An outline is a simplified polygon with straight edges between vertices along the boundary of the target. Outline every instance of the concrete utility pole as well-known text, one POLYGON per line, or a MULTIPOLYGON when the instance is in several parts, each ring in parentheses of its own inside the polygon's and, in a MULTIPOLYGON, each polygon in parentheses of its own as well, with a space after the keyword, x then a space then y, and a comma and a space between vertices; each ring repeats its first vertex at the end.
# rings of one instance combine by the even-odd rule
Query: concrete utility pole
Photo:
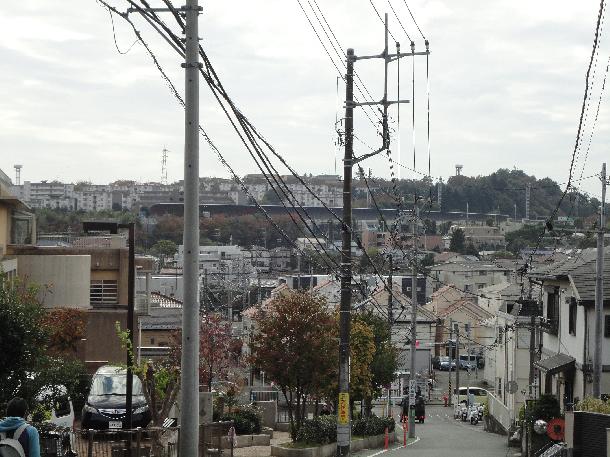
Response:
POLYGON ((352 273, 351 256, 352 178, 353 156, 353 87, 354 65, 354 50, 350 48, 347 53, 346 94, 345 131, 344 173, 343 192, 343 210, 341 266, 340 336, 339 359, 339 396, 337 422, 337 456, 348 456, 350 452, 351 429, 349 391, 349 354, 351 315, 351 289, 352 273))
POLYGON ((198 275, 199 269, 199 111, 199 50, 198 17, 201 8, 198 4, 198 0, 186 0, 185 13, 186 18, 185 35, 186 52, 183 67, 185 71, 185 135, 184 170, 184 233, 183 237, 184 251, 183 279, 184 283, 184 298, 182 322, 181 387, 180 432, 179 453, 181 457, 198 457, 199 433, 199 311, 198 275))
MULTIPOLYGON (((388 291, 388 301, 387 305, 388 321, 390 336, 390 340, 394 320, 393 315, 393 286, 392 288, 393 280, 393 258, 391 252, 388 257, 389 259, 389 271, 387 287, 388 291)), ((387 397, 388 404, 387 413, 388 417, 392 417, 391 404, 391 388, 392 387, 388 388, 387 397)))
POLYGON ((606 164, 603 162, 600 178, 602 182, 602 196, 601 201, 599 226, 597 236, 597 251, 596 274, 595 303, 595 342, 593 368, 593 395, 596 399, 601 397, 602 354, 602 346, 603 336, 602 331, 603 309, 603 297, 604 253, 605 212, 605 199, 607 179, 606 178, 606 164))
POLYGON ((527 183, 526 185, 525 202, 525 219, 528 220, 530 219, 530 208, 531 188, 531 183, 527 183))
POLYGON ((527 306, 529 307, 530 319, 530 343, 529 354, 530 358, 529 363, 529 375, 528 379, 529 387, 529 397, 530 399, 534 398, 534 392, 533 388, 535 379, 535 369, 534 364, 536 360, 536 317, 538 313, 538 307, 536 302, 531 299, 527 301, 527 306))
MULTIPOLYGON (((355 56, 353 48, 347 49, 347 56, 345 130, 344 182, 343 193, 343 235, 341 273, 340 337, 339 404, 337 420, 337 456, 347 456, 350 451, 349 382, 349 340, 351 293, 351 240, 352 166, 383 151, 389 151, 390 141, 387 110, 390 105, 410 102, 406 100, 388 100, 387 93, 388 64, 403 57, 429 54, 428 42, 426 40, 426 51, 415 53, 413 42, 410 53, 397 52, 393 54, 388 53, 388 21, 386 13, 385 20, 384 52, 376 55, 355 56), (371 106, 380 104, 383 108, 382 117, 383 134, 381 148, 354 158, 353 151, 353 108, 357 106, 371 106), (383 59, 385 64, 384 81, 384 95, 382 101, 362 102, 354 103, 353 88, 354 62, 366 59, 383 59)), ((410 437, 414 432, 414 425, 410 429, 410 437)), ((417 271, 415 267, 415 282, 417 271)))
POLYGON ((449 368, 448 391, 448 396, 449 406, 452 406, 453 402, 452 397, 452 370, 451 366, 453 359, 454 352, 453 343, 452 338, 453 340, 453 319, 450 319, 449 336, 449 368))
POLYGON ((460 356, 459 352, 460 344, 460 340, 459 338, 460 334, 459 325, 459 321, 456 325, 455 329, 456 335, 456 386, 455 386, 457 393, 457 404, 459 404, 459 398, 460 378, 460 368, 459 364, 460 356))
MULTIPOLYGON (((418 234, 417 223, 419 219, 419 209, 417 205, 417 196, 416 194, 414 199, 413 220, 413 250, 412 273, 412 290, 410 342, 410 380, 416 380, 416 349, 417 327, 417 278, 418 274, 417 261, 417 250, 418 234)), ((415 405, 411 403, 409 418, 409 438, 415 438, 415 405)))

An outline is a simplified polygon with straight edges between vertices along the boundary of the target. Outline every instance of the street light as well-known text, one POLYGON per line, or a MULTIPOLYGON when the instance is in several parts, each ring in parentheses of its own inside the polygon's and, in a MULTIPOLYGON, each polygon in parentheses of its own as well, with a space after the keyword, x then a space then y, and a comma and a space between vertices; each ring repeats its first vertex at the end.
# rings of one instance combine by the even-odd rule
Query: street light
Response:
MULTIPOLYGON (((133 373, 132 367, 133 363, 132 357, 132 353, 134 342, 134 307, 135 285, 135 251, 134 247, 135 229, 135 223, 121 223, 109 221, 87 221, 83 223, 83 229, 85 233, 96 232, 108 232, 111 234, 118 234, 119 229, 128 229, 128 245, 129 249, 128 272, 128 302, 127 325, 131 346, 131 350, 127 349, 127 374, 126 397, 126 428, 131 430, 133 426, 132 419, 133 414, 132 407, 133 373)), ((128 447, 128 456, 131 452, 131 443, 128 447)))

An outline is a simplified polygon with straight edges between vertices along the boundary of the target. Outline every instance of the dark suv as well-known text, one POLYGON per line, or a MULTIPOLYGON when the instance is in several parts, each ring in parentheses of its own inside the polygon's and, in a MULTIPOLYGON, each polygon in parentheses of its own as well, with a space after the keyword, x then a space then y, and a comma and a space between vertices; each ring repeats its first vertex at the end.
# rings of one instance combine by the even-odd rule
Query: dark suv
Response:
MULTIPOLYGON (((94 429, 98 430, 117 429, 122 429, 126 427, 126 396, 127 374, 126 369, 114 366, 103 366, 97 370, 93 378, 87 401, 82 411, 82 429, 94 429)), ((134 375, 133 379, 132 410, 132 426, 145 428, 151 420, 151 414, 142 391, 142 385, 138 377, 134 375)))

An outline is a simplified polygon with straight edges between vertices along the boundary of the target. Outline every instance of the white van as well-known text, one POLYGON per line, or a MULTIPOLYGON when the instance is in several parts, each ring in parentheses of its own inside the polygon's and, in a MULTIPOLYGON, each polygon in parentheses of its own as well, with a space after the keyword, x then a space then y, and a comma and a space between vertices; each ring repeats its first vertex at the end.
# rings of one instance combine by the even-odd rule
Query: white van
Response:
POLYGON ((62 385, 57 386, 43 388, 36 397, 36 401, 43 402, 50 397, 54 397, 52 403, 50 410, 50 417, 44 421, 60 427, 72 428, 73 426, 75 415, 72 401, 67 392, 67 388, 62 385))

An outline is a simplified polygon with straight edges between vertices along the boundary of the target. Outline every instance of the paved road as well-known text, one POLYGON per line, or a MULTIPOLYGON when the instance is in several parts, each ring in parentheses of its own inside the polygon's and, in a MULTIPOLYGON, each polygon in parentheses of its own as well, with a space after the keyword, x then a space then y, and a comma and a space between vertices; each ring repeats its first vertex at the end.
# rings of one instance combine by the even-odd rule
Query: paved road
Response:
MULTIPOLYGON (((427 417, 425 424, 416 424, 416 435, 420 440, 404 448, 395 448, 381 454, 379 450, 373 451, 365 451, 356 455, 360 457, 371 457, 375 455, 394 457, 407 457, 411 456, 424 457, 437 457, 441 456, 454 457, 502 457, 520 455, 517 449, 507 447, 506 437, 484 432, 482 422, 474 426, 453 419, 452 410, 441 406, 428 406, 426 411, 427 417)), ((402 428, 396 433, 402 441, 402 428)))

